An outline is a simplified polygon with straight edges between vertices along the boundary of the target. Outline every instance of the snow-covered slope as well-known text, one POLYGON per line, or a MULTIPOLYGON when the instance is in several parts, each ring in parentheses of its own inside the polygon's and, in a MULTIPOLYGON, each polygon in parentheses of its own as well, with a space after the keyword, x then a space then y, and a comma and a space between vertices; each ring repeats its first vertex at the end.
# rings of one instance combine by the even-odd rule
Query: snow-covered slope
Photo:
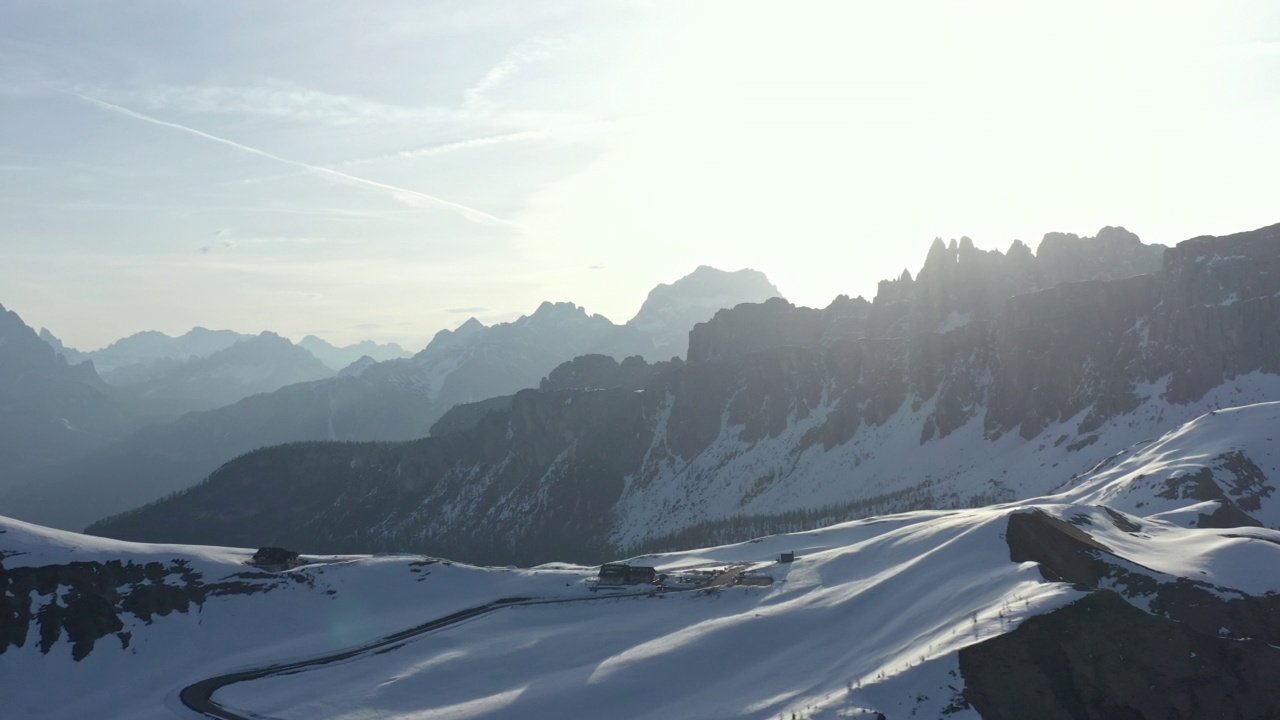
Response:
POLYGON ((181 686, 221 672, 329 652, 382 636, 475 603, 520 594, 585 593, 584 569, 519 571, 475 568, 417 557, 310 558, 314 563, 288 573, 267 573, 247 565, 254 551, 210 547, 130 544, 53 530, 5 518, 0 520, 0 597, 6 612, 0 616, 0 705, 6 717, 92 717, 169 718, 182 711, 175 694, 181 686), (78 637, 99 636, 77 661, 71 626, 78 637), (72 617, 96 619, 77 625, 72 617))
POLYGON ((1077 503, 1104 504, 1126 512, 1159 517, 1191 527, 1225 523, 1227 527, 1252 522, 1271 528, 1280 528, 1280 500, 1269 478, 1280 478, 1280 447, 1274 439, 1280 435, 1280 402, 1269 402, 1211 411, 1159 437, 1122 450, 1070 482, 1061 492, 1062 499, 1077 503))
POLYGON ((309 565, 275 574, 244 567, 250 551, 190 546, 138 545, 53 531, 14 521, 0 521, 0 587, 9 613, 1 616, 0 705, 40 717, 171 717, 182 686, 223 673, 338 652, 451 613, 504 598, 524 598, 510 606, 336 662, 225 686, 212 699, 238 712, 280 718, 688 718, 987 717, 1053 717, 1069 704, 1103 716, 1124 706, 1160 718, 1193 701, 1205 717, 1276 706, 1280 635, 1269 622, 1280 583, 1280 532, 1256 527, 1198 528, 1182 520, 1206 509, 1197 497, 1169 497, 1165 484, 1134 482, 1141 475, 1170 477, 1224 453, 1242 452, 1264 473, 1250 497, 1272 494, 1269 430, 1280 408, 1267 404, 1214 413, 1107 462, 1060 495, 983 508, 890 515, 728 546, 632 558, 675 579, 737 567, 755 584, 624 597, 588 592, 590 569, 555 564, 526 570, 483 569, 409 557, 311 557, 309 565), (106 632, 80 660, 68 634, 87 625, 69 620, 92 605, 106 632), (1012 668, 1003 665, 1031 641, 1041 654, 1012 668), (145 579, 125 577, 138 566, 152 568, 145 579), (1108 498, 1120 501, 1126 512, 1095 503, 1108 498), (121 626, 101 619, 104 601, 121 626), (72 568, 97 568, 88 582, 72 568), (784 552, 795 552, 795 563, 776 562, 784 552))

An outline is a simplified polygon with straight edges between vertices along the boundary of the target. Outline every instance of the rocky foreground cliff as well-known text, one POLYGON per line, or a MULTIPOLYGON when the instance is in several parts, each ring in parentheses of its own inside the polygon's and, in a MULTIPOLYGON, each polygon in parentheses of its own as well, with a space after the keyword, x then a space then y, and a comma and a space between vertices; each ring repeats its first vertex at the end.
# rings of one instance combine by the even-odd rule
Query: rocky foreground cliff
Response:
POLYGON ((921 272, 882 283, 875 300, 839 298, 825 309, 798 308, 780 299, 723 311, 691 332, 687 360, 628 367, 581 360, 548 376, 543 389, 524 391, 477 411, 461 407, 438 424, 439 436, 406 443, 307 443, 263 449, 226 464, 203 484, 163 502, 96 524, 92 532, 128 539, 248 545, 285 544, 313 551, 415 550, 480 562, 535 563, 553 559, 597 561, 635 549, 699 546, 896 510, 972 506, 1048 493, 1118 451, 1213 409, 1280 398, 1280 225, 1230 236, 1195 238, 1168 249, 1144 245, 1129 232, 1109 227, 1092 239, 1050 234, 1035 254, 1018 242, 1006 253, 978 250, 969 242, 935 243, 921 272))

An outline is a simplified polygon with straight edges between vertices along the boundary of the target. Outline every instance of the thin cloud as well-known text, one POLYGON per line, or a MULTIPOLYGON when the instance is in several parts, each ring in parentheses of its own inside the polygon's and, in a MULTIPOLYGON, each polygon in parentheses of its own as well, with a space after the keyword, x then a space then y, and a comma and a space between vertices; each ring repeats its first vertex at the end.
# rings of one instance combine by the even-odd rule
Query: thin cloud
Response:
POLYGON ((345 182, 375 188, 408 205, 422 207, 424 203, 446 207, 456 210, 469 219, 484 224, 495 224, 509 226, 517 226, 513 223, 464 205, 427 194, 362 178, 332 169, 285 158, 186 126, 162 120, 116 105, 69 90, 59 90, 103 109, 154 124, 175 129, 246 152, 307 170, 345 182))
POLYGON ((446 143, 365 158, 354 159, 337 163, 338 168, 394 159, 414 159, 445 154, 458 151, 541 138, 545 134, 537 131, 518 131, 446 143))
POLYGON ((352 95, 337 95, 308 88, 277 83, 251 87, 210 85, 203 86, 159 85, 142 90, 108 95, 114 100, 142 106, 150 110, 172 110, 185 113, 237 114, 305 122, 320 122, 338 125, 373 122, 407 122, 435 116, 440 112, 387 104, 352 95))
POLYGON ((538 38, 517 45, 475 85, 464 92, 463 108, 470 110, 480 109, 490 104, 487 97, 490 91, 500 84, 508 77, 517 72, 524 66, 551 56, 554 44, 544 38, 538 38))
POLYGON ((481 313, 488 312, 490 308, 484 307, 460 307, 456 308, 449 308, 445 310, 446 313, 453 314, 462 314, 481 313))
MULTIPOLYGON (((391 160, 409 160, 442 155, 454 152, 542 138, 547 136, 545 132, 537 131, 520 131, 499 134, 405 150, 368 157, 351 159, 335 163, 331 167, 349 167, 391 160)), ((306 174, 305 170, 252 178, 247 178, 230 181, 224 184, 249 185, 259 184, 292 178, 306 174)))

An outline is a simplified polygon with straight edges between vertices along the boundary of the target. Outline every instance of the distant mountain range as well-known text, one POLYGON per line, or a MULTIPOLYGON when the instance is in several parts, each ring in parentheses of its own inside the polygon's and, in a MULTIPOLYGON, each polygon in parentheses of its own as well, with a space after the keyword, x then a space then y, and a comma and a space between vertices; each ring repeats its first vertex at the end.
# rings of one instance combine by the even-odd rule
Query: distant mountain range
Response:
MULTIPOLYGON (((109 513, 122 511, 193 484, 230 459, 263 446, 308 440, 407 440, 426 436, 435 422, 451 407, 534 387, 558 365, 577 356, 596 353, 620 359, 631 356, 652 357, 672 350, 672 336, 687 335, 698 315, 707 320, 720 306, 759 301, 779 294, 761 273, 747 270, 730 273, 702 267, 689 276, 654 291, 638 313, 644 327, 616 324, 571 303, 543 303, 532 315, 487 327, 473 318, 455 330, 441 330, 426 348, 411 358, 357 361, 336 376, 298 383, 247 397, 228 405, 139 430, 87 456, 71 458, 28 482, 27 493, 2 499, 11 515, 55 526, 80 527, 109 513)), ((174 364, 151 358, 155 371, 130 387, 143 396, 211 400, 210 393, 196 393, 203 382, 217 381, 222 398, 256 389, 252 382, 280 380, 280 373, 269 373, 259 365, 228 362, 240 355, 255 358, 268 349, 294 373, 309 372, 321 377, 322 368, 298 360, 299 349, 274 336, 241 341, 207 357, 174 364)), ((143 341, 163 346, 164 342, 144 333, 143 341)), ((123 366, 115 372, 127 381, 123 366)))
MULTIPOLYGON (((79 353, 84 359, 92 360, 97 371, 106 379, 119 369, 137 365, 146 365, 159 360, 185 361, 191 358, 204 358, 254 336, 227 330, 211 330, 201 327, 197 327, 180 336, 173 337, 157 331, 143 331, 119 340, 104 348, 94 351, 79 353)), ((62 343, 58 342, 55 347, 62 348, 62 343)))
POLYGON ((798 308, 780 299, 720 311, 691 331, 687 361, 619 365, 581 360, 550 373, 545 387, 450 411, 433 437, 406 443, 304 443, 256 450, 220 468, 207 481, 172 498, 93 526, 93 532, 127 539, 243 545, 284 544, 332 552, 409 550, 497 564, 570 560, 589 562, 645 550, 700 546, 897 510, 973 506, 1044 494, 1086 472, 1101 458, 1216 408, 1280 399, 1280 225, 1230 236, 1191 239, 1173 248, 1145 245, 1123 229, 1106 228, 1093 238, 1049 235, 1036 255, 1019 242, 1006 253, 978 251, 968 240, 934 244, 920 273, 881 283, 875 300, 839 298, 825 309, 798 308))
POLYGON ((131 390, 144 398, 173 401, 191 409, 211 409, 231 404, 251 395, 275 391, 284 386, 331 377, 336 373, 307 350, 274 333, 265 332, 257 336, 245 337, 206 356, 193 355, 184 360, 162 357, 118 367, 110 374, 111 384, 131 390))
POLYGON ((336 346, 314 335, 307 335, 297 344, 307 350, 328 367, 336 371, 341 370, 365 358, 375 361, 383 361, 408 357, 412 355, 396 343, 381 344, 368 340, 342 347, 336 346))

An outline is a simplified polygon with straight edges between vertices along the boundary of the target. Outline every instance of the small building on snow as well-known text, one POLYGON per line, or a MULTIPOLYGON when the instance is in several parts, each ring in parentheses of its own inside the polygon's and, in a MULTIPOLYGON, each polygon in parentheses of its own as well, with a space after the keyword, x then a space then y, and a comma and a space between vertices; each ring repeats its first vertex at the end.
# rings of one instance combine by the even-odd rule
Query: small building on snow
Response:
POLYGON ((623 563, 609 563, 601 566, 597 578, 597 586, 620 585, 653 584, 657 581, 656 568, 644 566, 633 566, 623 563))

